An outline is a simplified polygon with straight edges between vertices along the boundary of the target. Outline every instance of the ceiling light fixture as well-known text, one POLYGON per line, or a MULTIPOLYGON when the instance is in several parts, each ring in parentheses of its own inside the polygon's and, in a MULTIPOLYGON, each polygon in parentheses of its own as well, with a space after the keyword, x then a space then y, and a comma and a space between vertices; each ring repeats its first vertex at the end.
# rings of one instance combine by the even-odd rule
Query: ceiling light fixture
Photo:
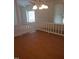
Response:
POLYGON ((35 10, 37 9, 37 5, 34 5, 32 9, 35 10))
POLYGON ((44 9, 48 9, 48 6, 46 5, 45 4, 44 9))
POLYGON ((40 7, 39 6, 39 10, 42 10, 44 8, 40 7))
POLYGON ((42 4, 40 8, 39 6, 39 10, 46 9, 48 9, 48 6, 44 4, 42 4))
POLYGON ((32 9, 35 10, 37 10, 39 7, 39 10, 46 9, 48 9, 48 5, 44 4, 45 1, 40 0, 38 1, 39 0, 35 1, 34 5, 32 9))

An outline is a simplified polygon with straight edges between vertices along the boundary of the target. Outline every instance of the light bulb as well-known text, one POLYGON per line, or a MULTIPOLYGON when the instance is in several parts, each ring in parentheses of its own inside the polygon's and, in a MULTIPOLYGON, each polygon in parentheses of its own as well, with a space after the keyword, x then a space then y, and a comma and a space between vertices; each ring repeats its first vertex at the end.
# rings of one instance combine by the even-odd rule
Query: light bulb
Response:
POLYGON ((48 9, 48 6, 44 4, 42 4, 41 8, 44 9, 48 9))
POLYGON ((38 8, 41 10, 44 8, 40 7, 38 8))
POLYGON ((44 4, 42 4, 39 8, 40 10, 44 9, 48 9, 48 6, 44 4))
POLYGON ((36 4, 35 6, 34 4, 33 9, 36 10, 37 8, 36 4))
POLYGON ((40 10, 44 9, 44 6, 46 5, 42 4, 39 8, 40 10))
POLYGON ((46 5, 45 4, 44 9, 48 9, 48 6, 46 5))
POLYGON ((43 3, 41 7, 44 9, 45 5, 43 3))

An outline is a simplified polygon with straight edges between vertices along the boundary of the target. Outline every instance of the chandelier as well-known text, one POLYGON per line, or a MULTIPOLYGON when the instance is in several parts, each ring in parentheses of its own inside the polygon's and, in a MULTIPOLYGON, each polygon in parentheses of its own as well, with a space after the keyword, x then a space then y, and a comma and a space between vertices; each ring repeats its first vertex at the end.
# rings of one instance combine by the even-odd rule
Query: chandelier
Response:
POLYGON ((40 10, 44 9, 48 9, 48 5, 45 4, 45 0, 41 1, 43 0, 35 0, 34 5, 32 9, 35 10, 39 9, 40 10))

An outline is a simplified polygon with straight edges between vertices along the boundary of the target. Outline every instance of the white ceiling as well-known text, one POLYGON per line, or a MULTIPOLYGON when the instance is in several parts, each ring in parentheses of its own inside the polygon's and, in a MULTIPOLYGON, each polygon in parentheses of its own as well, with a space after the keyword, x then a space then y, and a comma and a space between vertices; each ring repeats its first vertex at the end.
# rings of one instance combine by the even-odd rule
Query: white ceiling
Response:
MULTIPOLYGON (((17 0, 17 2, 20 6, 24 6, 28 5, 32 4, 30 3, 36 0, 17 0)), ((40 0, 43 1, 53 1, 51 0, 40 0)))
MULTIPOLYGON (((36 1, 34 0, 17 0, 18 5, 22 6, 26 6, 32 4, 31 2, 36 1)), ((65 1, 63 0, 41 0, 44 1, 50 2, 53 1, 65 1)))
POLYGON ((32 3, 28 2, 32 0, 17 0, 18 5, 23 6, 30 5, 32 3))

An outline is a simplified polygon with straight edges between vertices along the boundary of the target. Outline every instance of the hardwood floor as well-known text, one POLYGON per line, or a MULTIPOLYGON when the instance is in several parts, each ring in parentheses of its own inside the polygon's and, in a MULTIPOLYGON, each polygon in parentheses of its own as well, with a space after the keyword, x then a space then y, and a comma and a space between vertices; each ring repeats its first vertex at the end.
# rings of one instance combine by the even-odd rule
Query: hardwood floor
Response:
POLYGON ((25 34, 21 36, 15 37, 14 42, 14 56, 19 56, 19 59, 64 59, 64 37, 56 35, 50 34, 45 32, 37 31, 37 32, 25 34))

